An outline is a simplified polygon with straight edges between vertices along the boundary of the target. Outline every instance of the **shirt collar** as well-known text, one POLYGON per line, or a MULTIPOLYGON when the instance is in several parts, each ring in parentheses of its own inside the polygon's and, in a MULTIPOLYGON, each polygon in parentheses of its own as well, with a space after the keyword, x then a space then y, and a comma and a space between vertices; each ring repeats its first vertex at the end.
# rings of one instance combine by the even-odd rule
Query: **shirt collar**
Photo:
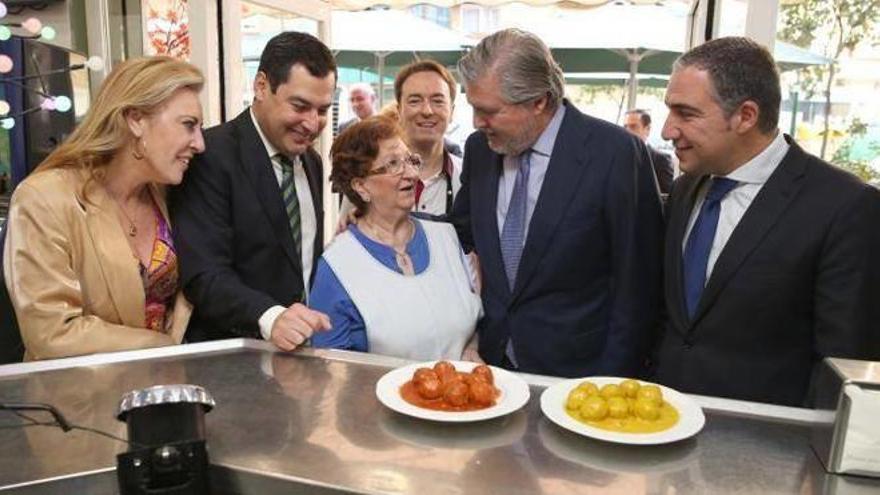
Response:
POLYGON ((532 152, 548 157, 552 154, 553 147, 561 126, 562 121, 565 113, 565 104, 561 102, 550 121, 535 143, 531 147, 532 152))
POLYGON ((270 159, 274 160, 276 156, 280 153, 269 141, 266 137, 261 128, 253 112, 253 108, 251 106, 249 109, 249 113, 254 125, 270 159))
POLYGON ((450 153, 444 149, 443 154, 443 170, 447 177, 453 177, 453 171, 454 167, 450 153))
POLYGON ((726 176, 727 178, 735 180, 740 183, 746 183, 762 185, 766 182, 781 162, 789 148, 782 132, 777 131, 777 135, 766 148, 753 158, 726 176))
POLYGON ((453 175, 454 166, 452 161, 451 156, 448 152, 444 150, 443 153, 443 163, 440 170, 432 176, 425 179, 426 180, 419 179, 420 182, 430 182, 436 179, 443 177, 452 177, 453 175))

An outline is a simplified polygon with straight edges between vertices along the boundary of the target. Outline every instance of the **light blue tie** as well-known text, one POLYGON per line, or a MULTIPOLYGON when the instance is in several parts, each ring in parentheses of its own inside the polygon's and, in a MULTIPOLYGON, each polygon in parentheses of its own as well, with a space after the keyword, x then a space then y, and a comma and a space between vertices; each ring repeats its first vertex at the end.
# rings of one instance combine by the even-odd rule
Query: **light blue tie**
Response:
MULTIPOLYGON (((513 292, 525 241, 525 236, 528 199, 528 183, 529 179, 531 150, 526 150, 520 157, 520 162, 506 216, 502 229, 500 242, 501 246, 501 252, 510 289, 513 292)), ((511 338, 507 340, 505 348, 505 353, 512 364, 518 369, 519 365, 515 356, 511 338)))
POLYGON ((508 208, 502 230, 500 240, 501 252, 510 289, 514 289, 516 279, 525 240, 526 223, 531 150, 527 150, 520 157, 520 162, 508 208))

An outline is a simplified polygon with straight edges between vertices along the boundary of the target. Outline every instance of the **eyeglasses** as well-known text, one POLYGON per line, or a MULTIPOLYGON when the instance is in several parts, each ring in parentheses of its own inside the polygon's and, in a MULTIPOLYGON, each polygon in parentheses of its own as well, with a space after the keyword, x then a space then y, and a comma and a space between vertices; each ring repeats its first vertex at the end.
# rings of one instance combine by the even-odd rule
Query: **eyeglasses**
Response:
POLYGON ((417 172, 423 167, 423 162, 420 156, 416 154, 411 154, 401 158, 394 158, 387 162, 387 163, 367 172, 366 176, 380 175, 384 174, 393 175, 402 175, 405 170, 406 165, 411 165, 417 172))

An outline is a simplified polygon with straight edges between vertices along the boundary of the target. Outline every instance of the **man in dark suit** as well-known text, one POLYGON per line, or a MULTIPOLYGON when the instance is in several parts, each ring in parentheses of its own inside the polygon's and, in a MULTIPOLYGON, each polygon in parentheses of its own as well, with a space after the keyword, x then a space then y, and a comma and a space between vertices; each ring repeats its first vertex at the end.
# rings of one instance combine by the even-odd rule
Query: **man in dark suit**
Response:
POLYGON ((665 98, 670 111, 662 136, 673 141, 684 176, 675 183, 667 208, 668 222, 665 249, 665 294, 669 318, 657 352, 656 380, 686 392, 797 406, 806 403, 812 374, 823 357, 878 358, 880 339, 880 192, 851 175, 807 153, 777 129, 780 103, 779 77, 772 57, 766 49, 747 38, 721 38, 692 49, 676 62, 665 98))
POLYGON ((468 100, 473 107, 476 132, 466 141, 461 188, 451 216, 464 246, 477 252, 482 268, 482 293, 485 315, 479 326, 479 353, 489 363, 527 372, 570 377, 600 374, 631 376, 639 371, 648 348, 649 335, 656 325, 661 299, 660 277, 662 224, 659 199, 644 144, 619 127, 582 114, 563 98, 564 76, 545 45, 532 34, 510 28, 487 37, 459 62, 468 100))
POLYGON ((647 111, 639 109, 634 109, 626 112, 624 126, 626 129, 646 143, 660 191, 663 195, 668 195, 670 191, 673 180, 673 167, 671 159, 668 155, 657 150, 647 143, 651 128, 651 116, 647 111))
POLYGON ((322 165, 320 156, 310 147, 326 124, 336 82, 336 63, 327 47, 309 34, 286 32, 273 37, 264 49, 255 81, 253 105, 233 120, 205 132, 206 151, 194 159, 181 186, 172 192, 171 205, 176 245, 180 261, 180 281, 195 310, 186 337, 191 341, 236 337, 262 337, 287 351, 303 343, 314 330, 329 328, 327 316, 309 309, 304 304, 312 268, 323 247, 322 165))

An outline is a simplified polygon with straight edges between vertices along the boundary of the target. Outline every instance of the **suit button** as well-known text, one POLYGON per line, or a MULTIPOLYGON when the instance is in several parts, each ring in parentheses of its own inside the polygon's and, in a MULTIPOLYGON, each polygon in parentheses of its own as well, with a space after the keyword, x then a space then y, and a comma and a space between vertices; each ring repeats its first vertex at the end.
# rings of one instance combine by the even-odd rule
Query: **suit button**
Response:
POLYGON ((687 350, 688 350, 692 349, 693 345, 691 342, 685 342, 682 347, 687 350))

